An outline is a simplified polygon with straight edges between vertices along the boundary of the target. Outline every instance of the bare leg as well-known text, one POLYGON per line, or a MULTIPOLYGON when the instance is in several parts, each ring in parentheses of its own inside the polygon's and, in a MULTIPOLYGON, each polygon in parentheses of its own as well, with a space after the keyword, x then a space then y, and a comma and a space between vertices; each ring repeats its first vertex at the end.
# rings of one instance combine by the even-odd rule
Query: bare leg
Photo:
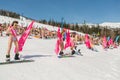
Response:
POLYGON ((18 43, 17 41, 14 41, 15 49, 16 47, 16 52, 14 53, 18 53, 18 46, 19 48, 18 43))
POLYGON ((61 41, 60 46, 61 51, 63 51, 64 47, 64 45, 63 41, 61 41))
POLYGON ((19 51, 18 50, 19 48, 17 40, 15 41, 14 42, 16 50, 14 59, 17 60, 21 59, 19 57, 19 52, 18 54, 19 51))
POLYGON ((63 52, 64 48, 64 44, 62 40, 60 43, 60 50, 61 48, 59 55, 63 55, 64 53, 63 52))
POLYGON ((10 53, 12 45, 12 37, 11 36, 9 37, 8 46, 7 55, 10 55, 10 53))
POLYGON ((8 42, 8 48, 6 56, 6 61, 10 61, 10 53, 12 45, 12 36, 10 36, 8 42))
POLYGON ((71 48, 72 51, 74 49, 72 45, 71 48))
POLYGON ((71 46, 71 49, 72 53, 71 52, 72 55, 76 53, 75 52, 74 47, 76 46, 71 46))

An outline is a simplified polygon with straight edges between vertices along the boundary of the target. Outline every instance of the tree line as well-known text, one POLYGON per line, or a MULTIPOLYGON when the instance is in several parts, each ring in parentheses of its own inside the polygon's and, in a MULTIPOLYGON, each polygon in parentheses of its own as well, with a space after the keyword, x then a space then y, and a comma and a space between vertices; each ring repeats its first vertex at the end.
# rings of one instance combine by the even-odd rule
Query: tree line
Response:
POLYGON ((65 22, 61 23, 62 22, 58 22, 52 19, 51 21, 51 19, 48 21, 44 19, 45 20, 40 20, 37 22, 50 25, 54 26, 58 26, 56 27, 63 25, 63 28, 69 28, 67 29, 73 30, 84 33, 92 35, 95 34, 98 36, 102 36, 100 37, 105 36, 110 36, 114 38, 115 36, 120 35, 120 28, 109 28, 109 26, 103 26, 105 27, 98 25, 100 24, 95 25, 92 25, 90 26, 85 23, 81 25, 77 24, 79 23, 74 24, 70 24, 65 22))
POLYGON ((20 14, 13 12, 1 9, 0 10, 0 15, 6 16, 14 18, 20 19, 20 14))
MULTIPOLYGON (((42 20, 36 20, 37 22, 50 25, 54 26, 58 26, 57 27, 62 25, 64 29, 65 28, 72 30, 78 31, 84 33, 90 34, 91 35, 96 34, 98 36, 109 36, 114 37, 118 35, 120 35, 120 28, 113 28, 115 29, 109 28, 109 26, 107 26, 103 27, 98 24, 97 26, 93 25, 91 25, 91 27, 84 22, 82 25, 77 24, 79 23, 74 24, 70 24, 65 22, 64 20, 64 22, 60 22, 56 21, 53 19, 48 20, 48 21, 44 19, 42 20)), ((2 10, 0 10, 0 15, 6 16, 14 18, 20 19, 20 14, 18 14, 18 13, 5 10, 0 9, 2 10)), ((25 18, 32 20, 33 20, 33 19, 26 17, 25 18)))

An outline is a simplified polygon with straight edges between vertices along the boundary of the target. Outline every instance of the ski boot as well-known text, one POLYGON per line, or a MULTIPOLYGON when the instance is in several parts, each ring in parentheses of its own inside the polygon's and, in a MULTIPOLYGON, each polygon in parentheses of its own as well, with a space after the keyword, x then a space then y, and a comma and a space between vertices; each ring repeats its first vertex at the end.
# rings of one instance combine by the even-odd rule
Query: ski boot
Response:
POLYGON ((77 50, 77 46, 75 46, 74 49, 77 50))
POLYGON ((72 55, 74 55, 76 53, 75 50, 72 50, 71 56, 72 55))
POLYGON ((82 55, 79 48, 78 50, 78 54, 82 56, 83 56, 83 53, 82 55))
POLYGON ((6 55, 6 61, 10 61, 10 55, 6 55))
POLYGON ((14 59, 16 60, 20 60, 19 53, 16 53, 14 59))
POLYGON ((61 58, 62 57, 64 53, 61 51, 60 50, 60 54, 59 52, 58 58, 61 58))

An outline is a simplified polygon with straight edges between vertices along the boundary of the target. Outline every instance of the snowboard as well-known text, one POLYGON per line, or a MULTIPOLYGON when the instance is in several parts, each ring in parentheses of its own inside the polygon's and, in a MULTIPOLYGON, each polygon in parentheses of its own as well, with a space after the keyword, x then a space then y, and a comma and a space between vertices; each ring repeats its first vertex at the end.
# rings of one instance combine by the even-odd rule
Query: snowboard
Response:
POLYGON ((0 65, 9 64, 21 63, 34 62, 34 60, 30 59, 25 59, 21 60, 16 60, 6 61, 0 62, 0 65))
POLYGON ((75 51, 75 54, 82 56, 84 55, 80 52, 80 49, 79 49, 75 51))
POLYGON ((70 54, 65 54, 63 55, 58 56, 58 58, 65 58, 74 57, 76 57, 70 54))

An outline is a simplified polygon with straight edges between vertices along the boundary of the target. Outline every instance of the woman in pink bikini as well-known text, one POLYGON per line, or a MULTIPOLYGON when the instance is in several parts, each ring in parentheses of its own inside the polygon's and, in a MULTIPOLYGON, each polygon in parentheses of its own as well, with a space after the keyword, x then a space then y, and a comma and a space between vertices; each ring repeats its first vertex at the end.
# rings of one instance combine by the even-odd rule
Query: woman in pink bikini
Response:
POLYGON ((10 53, 12 45, 13 41, 16 49, 15 54, 15 55, 14 59, 17 60, 21 59, 19 57, 18 49, 18 45, 17 34, 17 30, 16 32, 18 25, 18 21, 13 21, 12 25, 7 29, 6 34, 9 35, 8 43, 8 47, 6 57, 6 61, 10 61, 10 53))

